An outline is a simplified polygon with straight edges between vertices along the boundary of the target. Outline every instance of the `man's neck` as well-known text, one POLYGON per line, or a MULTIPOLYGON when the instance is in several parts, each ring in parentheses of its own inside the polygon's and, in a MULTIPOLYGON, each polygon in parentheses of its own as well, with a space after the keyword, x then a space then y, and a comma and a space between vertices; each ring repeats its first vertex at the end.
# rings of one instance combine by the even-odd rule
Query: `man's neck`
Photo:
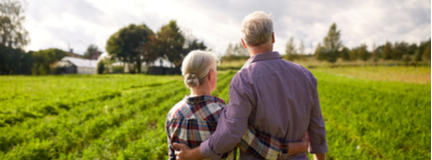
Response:
POLYGON ((271 45, 261 45, 263 46, 249 47, 247 48, 249 53, 250 57, 254 56, 258 54, 270 52, 274 51, 273 50, 273 46, 271 45))

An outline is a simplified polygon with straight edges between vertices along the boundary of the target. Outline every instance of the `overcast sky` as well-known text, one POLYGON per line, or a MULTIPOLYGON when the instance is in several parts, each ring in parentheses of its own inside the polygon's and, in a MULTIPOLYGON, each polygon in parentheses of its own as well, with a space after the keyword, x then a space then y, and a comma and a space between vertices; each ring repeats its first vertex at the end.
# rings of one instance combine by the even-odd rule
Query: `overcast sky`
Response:
POLYGON ((180 1, 175 0, 62 0, 27 0, 25 7, 26 21, 25 25, 29 33, 31 41, 25 50, 36 50, 54 48, 66 50, 70 47, 76 53, 83 54, 90 43, 98 46, 100 50, 105 51, 105 44, 109 37, 121 28, 132 23, 137 24, 145 23, 156 33, 162 25, 166 24, 171 20, 176 20, 180 27, 190 30, 194 36, 218 53, 224 54, 229 43, 238 43, 240 39, 239 27, 244 17, 254 11, 261 10, 272 15, 276 39, 274 50, 284 54, 287 41, 292 36, 297 44, 303 39, 307 53, 312 52, 318 43, 322 41, 332 23, 336 23, 338 28, 341 32, 343 44, 349 48, 358 46, 362 43, 366 43, 370 50, 373 43, 379 45, 388 40, 392 42, 405 40, 410 43, 417 43, 431 38, 431 0, 354 0, 350 1, 336 0, 304 0, 300 1, 276 0, 184 0, 180 1))

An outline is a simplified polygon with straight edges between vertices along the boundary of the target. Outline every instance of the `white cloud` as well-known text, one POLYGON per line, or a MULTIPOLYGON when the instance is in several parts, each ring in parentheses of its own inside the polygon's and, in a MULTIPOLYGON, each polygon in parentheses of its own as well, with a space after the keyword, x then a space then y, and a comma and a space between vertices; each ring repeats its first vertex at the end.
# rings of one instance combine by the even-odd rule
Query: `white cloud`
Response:
POLYGON ((163 25, 174 19, 181 27, 189 29, 196 38, 204 41, 206 45, 219 53, 224 53, 228 43, 236 43, 240 41, 239 26, 244 16, 256 10, 262 10, 268 13, 272 13, 274 24, 276 40, 274 49, 283 54, 285 49, 285 44, 292 35, 295 39, 297 44, 303 39, 307 53, 312 53, 317 44, 322 41, 332 23, 336 23, 338 28, 342 31, 342 39, 344 44, 349 47, 355 47, 365 42, 370 48, 373 44, 382 44, 387 40, 394 42, 404 40, 410 43, 416 43, 428 39, 431 35, 431 12, 430 1, 417 0, 403 1, 377 1, 373 0, 363 1, 337 1, 333 0, 283 1, 276 0, 262 1, 257 0, 247 1, 239 1, 225 0, 204 2, 196 0, 181 1, 169 0, 146 1, 130 0, 115 1, 111 0, 70 0, 66 1, 50 0, 27 1, 26 13, 27 19, 26 27, 30 34, 31 44, 25 49, 30 50, 44 49, 53 47, 67 50, 68 44, 78 53, 82 54, 90 44, 95 44, 104 51, 106 42, 109 36, 123 27, 133 23, 137 24, 146 23, 155 33, 163 25))

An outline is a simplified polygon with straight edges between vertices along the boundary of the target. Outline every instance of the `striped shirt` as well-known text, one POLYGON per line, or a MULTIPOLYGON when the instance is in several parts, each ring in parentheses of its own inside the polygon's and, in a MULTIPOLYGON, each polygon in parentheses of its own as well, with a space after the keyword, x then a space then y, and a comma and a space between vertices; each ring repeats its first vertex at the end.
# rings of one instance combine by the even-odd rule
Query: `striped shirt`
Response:
MULTIPOLYGON (((172 143, 174 142, 186 144, 191 148, 199 147, 201 143, 210 137, 216 129, 219 118, 225 105, 225 102, 219 98, 211 96, 205 96, 189 97, 187 96, 175 105, 168 113, 166 123, 166 130, 168 138, 168 151, 169 159, 176 159, 175 152, 176 151, 173 147, 172 143)), ((285 157, 288 152, 288 142, 286 142, 282 139, 276 139, 265 133, 256 130, 251 127, 250 126, 242 137, 242 141, 237 145, 241 150, 249 153, 260 159, 276 159, 285 157)), ((221 159, 235 159, 235 149, 221 155, 221 159)))

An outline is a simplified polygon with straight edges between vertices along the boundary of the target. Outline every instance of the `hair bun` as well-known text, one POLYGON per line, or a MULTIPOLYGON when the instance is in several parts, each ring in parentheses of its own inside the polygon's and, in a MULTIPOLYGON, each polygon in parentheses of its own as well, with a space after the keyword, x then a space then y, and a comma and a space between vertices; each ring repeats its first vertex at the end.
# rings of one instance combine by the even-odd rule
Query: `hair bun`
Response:
POLYGON ((199 86, 199 80, 195 73, 189 74, 189 73, 185 75, 185 81, 184 79, 185 84, 188 88, 195 87, 199 86))

